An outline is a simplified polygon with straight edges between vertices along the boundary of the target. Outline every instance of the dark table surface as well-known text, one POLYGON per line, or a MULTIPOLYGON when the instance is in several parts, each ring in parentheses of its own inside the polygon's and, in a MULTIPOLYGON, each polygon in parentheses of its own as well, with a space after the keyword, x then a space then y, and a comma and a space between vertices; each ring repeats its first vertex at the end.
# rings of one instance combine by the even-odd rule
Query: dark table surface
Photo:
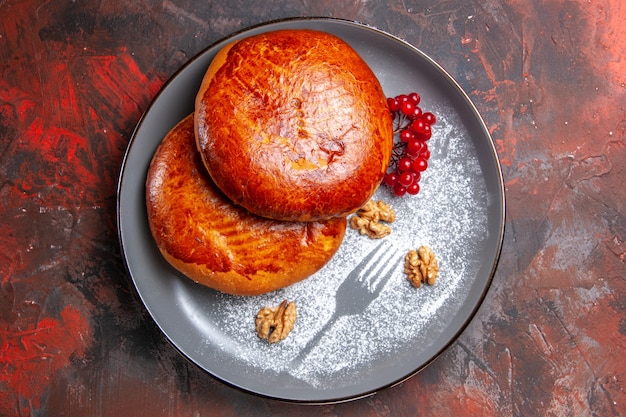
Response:
POLYGON ((622 185, 626 170, 626 4, 620 0, 539 1, 511 0, 278 1, 58 1, 0 0, 0 416, 153 416, 157 415, 284 416, 611 416, 626 415, 626 188, 622 185), (116 227, 116 188, 123 155, 138 120, 165 81, 195 54, 230 33, 269 20, 302 16, 331 16, 370 24, 410 42, 443 66, 472 98, 493 136, 502 167, 507 198, 506 227, 501 258, 491 288, 472 322, 452 345, 428 367, 401 384, 356 401, 334 405, 302 406, 253 396, 219 382, 182 357, 168 342, 136 297, 121 255, 116 227))

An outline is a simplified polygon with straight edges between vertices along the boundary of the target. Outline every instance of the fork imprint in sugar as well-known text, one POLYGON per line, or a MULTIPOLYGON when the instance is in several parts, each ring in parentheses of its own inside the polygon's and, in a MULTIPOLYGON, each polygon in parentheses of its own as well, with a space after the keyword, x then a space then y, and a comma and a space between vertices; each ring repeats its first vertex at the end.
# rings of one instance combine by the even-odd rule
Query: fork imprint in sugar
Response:
MULTIPOLYGON (((366 288, 374 295, 378 295, 388 280, 399 264, 391 261, 395 258, 399 258, 400 255, 394 245, 389 241, 383 241, 366 256, 354 270, 359 272, 357 282, 361 283, 366 288)), ((373 300, 373 299, 368 302, 368 306, 373 300)))
POLYGON ((379 295, 388 280, 393 274, 401 263, 400 259, 402 255, 390 241, 384 240, 362 259, 360 263, 351 271, 337 289, 336 296, 336 307, 332 316, 323 327, 307 344, 292 363, 292 367, 298 366, 319 342, 326 332, 343 316, 362 314, 379 295))

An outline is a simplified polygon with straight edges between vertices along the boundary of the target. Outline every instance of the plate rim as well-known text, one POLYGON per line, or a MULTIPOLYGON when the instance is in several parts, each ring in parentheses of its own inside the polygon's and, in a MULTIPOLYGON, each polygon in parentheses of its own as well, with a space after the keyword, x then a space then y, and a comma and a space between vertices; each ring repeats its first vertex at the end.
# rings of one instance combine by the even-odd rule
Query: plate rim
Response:
POLYGON ((494 141, 481 115, 469 96, 456 80, 436 61, 419 49, 401 38, 372 25, 354 20, 323 16, 304 16, 300 17, 289 17, 265 21, 244 27, 221 38, 205 47, 184 63, 163 83, 138 120, 133 130, 127 145, 120 165, 116 193, 116 213, 118 240, 125 269, 134 294, 149 314, 150 318, 165 338, 181 355, 186 360, 214 379, 238 390, 254 396, 282 402, 313 405, 341 403, 367 397, 380 391, 402 383, 419 373, 434 362, 454 344, 471 323, 482 306, 491 287, 502 252, 504 240, 506 217, 506 196, 501 164, 494 141), (494 258, 477 301, 456 331, 426 362, 397 379, 370 390, 354 395, 316 400, 287 398, 257 392, 218 376, 194 360, 178 346, 156 319, 138 287, 130 267, 123 235, 122 208, 122 190, 129 157, 136 142, 136 138, 148 115, 164 92, 187 68, 217 46, 243 34, 262 28, 284 23, 311 22, 315 21, 335 23, 374 32, 402 45, 418 55, 442 74, 444 79, 452 86, 471 110, 485 137, 490 152, 489 159, 493 162, 497 178, 498 203, 500 215, 498 219, 498 236, 494 251, 494 258))

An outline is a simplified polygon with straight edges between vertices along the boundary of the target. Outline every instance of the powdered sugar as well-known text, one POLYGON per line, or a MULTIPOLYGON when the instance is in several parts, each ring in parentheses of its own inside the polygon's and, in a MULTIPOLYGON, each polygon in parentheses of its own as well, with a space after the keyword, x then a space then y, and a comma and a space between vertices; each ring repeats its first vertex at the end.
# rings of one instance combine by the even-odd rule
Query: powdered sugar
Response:
POLYGON ((200 332, 212 337, 197 349, 218 348, 214 355, 226 355, 246 364, 252 372, 266 372, 285 373, 310 386, 323 389, 338 379, 349 381, 362 370, 371 368, 376 362, 429 345, 450 323, 466 296, 468 288, 479 266, 477 243, 486 240, 487 208, 487 193, 475 149, 467 140, 453 111, 442 107, 433 110, 440 116, 429 144, 432 154, 429 168, 422 176, 420 193, 416 196, 395 198, 386 187, 381 187, 374 196, 391 204, 397 215, 389 240, 398 254, 397 267, 379 295, 361 314, 339 317, 330 328, 321 331, 334 314, 338 301, 335 296, 338 287, 360 260, 379 242, 360 235, 354 229, 347 230, 345 239, 336 255, 321 271, 304 281, 270 294, 254 297, 236 297, 219 294, 212 306, 199 306, 186 314, 196 314, 198 326, 210 326, 200 332), (279 304, 284 299, 295 301, 298 311, 298 318, 294 329, 286 339, 270 346, 256 336, 253 319, 260 308, 279 304), (416 249, 421 245, 431 246, 439 260, 440 274, 436 285, 413 288, 406 279, 403 270, 403 256, 410 249, 416 249), (301 353, 305 347, 309 350, 305 357, 301 353))

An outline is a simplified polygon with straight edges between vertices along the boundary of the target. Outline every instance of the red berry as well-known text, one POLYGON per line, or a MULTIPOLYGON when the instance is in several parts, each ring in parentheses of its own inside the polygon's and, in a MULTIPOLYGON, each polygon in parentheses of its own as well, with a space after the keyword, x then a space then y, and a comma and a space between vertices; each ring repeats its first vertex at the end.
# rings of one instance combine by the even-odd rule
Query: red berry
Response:
POLYGON ((422 172, 426 170, 428 166, 428 163, 426 159, 422 157, 418 157, 413 161, 412 166, 413 170, 417 172, 422 172))
POLYGON ((416 106, 415 105, 412 101, 408 100, 401 103, 401 111, 404 115, 408 116, 412 115, 414 111, 416 106))
POLYGON ((422 109, 418 106, 416 105, 414 108, 413 112, 407 116, 412 120, 414 120, 421 117, 422 115, 422 109))
POLYGON ((430 125, 424 122, 422 118, 414 120, 409 126, 409 129, 415 134, 418 139, 426 140, 430 139, 432 135, 432 131, 430 125))
POLYGON ((425 123, 432 125, 436 123, 436 118, 434 114, 430 112, 427 112, 423 114, 422 117, 425 123))
POLYGON ((421 98, 419 94, 415 92, 413 92, 408 95, 408 96, 410 100, 414 102, 416 105, 420 103, 421 98))
POLYGON ((398 174, 394 172, 390 172, 392 173, 387 173, 384 179, 386 185, 390 187, 393 187, 398 181, 398 174))
POLYGON ((413 168, 413 161, 408 157, 402 157, 398 162, 397 164, 397 168, 400 173, 408 171, 411 171, 413 168))
POLYGON ((391 112, 396 112, 400 110, 401 103, 400 102, 397 98, 387 98, 387 103, 389 108, 391 112))
POLYGON ((419 134, 424 131, 425 122, 420 118, 418 118, 413 121, 408 127, 411 131, 417 134, 419 134))
POLYGON ((398 183, 405 187, 407 187, 411 185, 414 181, 414 180, 413 176, 411 172, 404 172, 400 174, 398 179, 398 183))
POLYGON ((416 183, 420 181, 421 177, 421 176, 420 172, 412 171, 413 178, 413 182, 416 183))
POLYGON ((430 150, 428 149, 426 149, 421 152, 420 156, 427 160, 430 158, 431 154, 430 150))
POLYGON ((407 142, 406 153, 414 157, 416 157, 420 155, 425 146, 424 142, 421 141, 416 139, 413 139, 407 142))
POLYGON ((402 94, 395 97, 395 98, 399 100, 401 104, 402 103, 403 103, 409 100, 409 99, 408 95, 402 94))
POLYGON ((407 188, 398 183, 396 183, 393 188, 393 191, 395 195, 400 197, 406 194, 407 190, 407 188))
POLYGON ((409 186, 407 188, 407 193, 411 195, 415 195, 419 193, 420 189, 418 182, 414 182, 409 186))
POLYGON ((431 138, 432 134, 431 126, 430 125, 425 123, 421 132, 417 134, 419 135, 417 136, 424 140, 428 140, 431 138))
POLYGON ((406 143, 410 141, 410 140, 414 140, 415 136, 415 135, 411 130, 407 129, 403 129, 400 133, 400 141, 406 143))

